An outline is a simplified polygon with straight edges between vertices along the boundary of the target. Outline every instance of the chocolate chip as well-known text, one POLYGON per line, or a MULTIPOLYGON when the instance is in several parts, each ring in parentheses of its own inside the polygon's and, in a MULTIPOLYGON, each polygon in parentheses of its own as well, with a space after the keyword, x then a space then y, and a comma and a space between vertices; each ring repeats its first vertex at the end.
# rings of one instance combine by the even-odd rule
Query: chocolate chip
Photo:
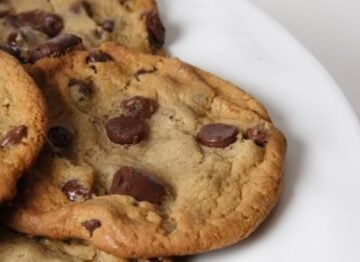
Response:
POLYGON ((113 58, 108 54, 101 51, 96 51, 98 52, 92 52, 87 56, 86 61, 88 63, 102 62, 113 61, 113 58))
POLYGON ((87 229, 90 233, 90 237, 94 236, 93 235, 93 233, 97 228, 101 227, 101 221, 100 221, 97 219, 93 219, 85 221, 81 224, 81 225, 87 229))
POLYGON ((245 139, 251 140, 257 145, 261 147, 264 147, 267 143, 267 135, 265 131, 265 130, 260 127, 256 127, 248 129, 244 137, 245 137, 245 139))
POLYGON ((147 98, 139 96, 136 96, 129 99, 122 101, 121 106, 124 111, 124 114, 131 117, 136 118, 144 119, 149 118, 153 115, 157 108, 157 101, 147 98))
POLYGON ((17 126, 11 129, 1 138, 0 139, 0 147, 3 148, 7 146, 12 145, 19 144, 23 138, 27 136, 27 127, 24 125, 19 125, 21 126, 17 126))
POLYGON ((235 126, 223 124, 215 123, 217 124, 212 124, 206 125, 202 127, 198 134, 198 140, 204 145, 211 147, 224 148, 235 142, 237 138, 238 130, 235 126))
POLYGON ((34 10, 36 11, 32 11, 20 13, 15 16, 7 16, 9 20, 13 24, 17 27, 29 26, 36 30, 40 31, 46 34, 50 37, 54 37, 60 33, 63 27, 63 23, 60 17, 55 14, 45 12, 38 10, 34 10))
POLYGON ((113 33, 114 27, 114 21, 112 20, 105 20, 101 25, 102 28, 106 31, 111 33, 112 31, 113 33))
POLYGON ((92 15, 92 12, 90 4, 85 1, 79 1, 75 3, 70 7, 70 9, 71 11, 77 14, 78 14, 82 11, 80 10, 84 10, 89 17, 93 16, 92 15))
POLYGON ((123 145, 136 144, 140 142, 146 135, 146 128, 144 124, 141 120, 135 119, 131 117, 125 116, 119 116, 121 117, 114 118, 107 121, 106 126, 105 125, 108 138, 114 143, 123 145))
POLYGON ((70 180, 63 185, 61 191, 67 196, 70 201, 77 201, 75 200, 79 197, 81 197, 85 200, 90 199, 91 194, 90 194, 89 190, 84 187, 84 186, 80 184, 78 180, 70 180))
POLYGON ((71 145, 73 137, 72 133, 67 129, 61 126, 53 126, 55 127, 51 127, 48 132, 48 139, 51 144, 56 147, 61 148, 66 148, 71 145))
POLYGON ((126 195, 134 197, 137 201, 147 201, 153 203, 160 203, 165 192, 165 187, 151 176, 145 173, 131 167, 126 166, 119 169, 114 175, 110 192, 111 194, 115 194, 126 195))
POLYGON ((74 35, 69 34, 65 34, 54 38, 45 43, 38 45, 31 53, 29 57, 29 61, 27 62, 33 63, 40 59, 44 57, 52 56, 55 57, 63 55, 68 52, 72 50, 76 47, 81 45, 82 43, 82 39, 74 35))
POLYGON ((7 10, 2 10, 4 11, 0 11, 0 18, 3 18, 9 14, 9 11, 7 10))
POLYGON ((157 12, 155 10, 148 13, 147 12, 146 19, 146 24, 149 37, 149 40, 150 44, 156 48, 159 48, 163 47, 165 40, 165 29, 163 25, 157 12))
POLYGON ((77 88, 77 90, 81 95, 78 100, 82 101, 85 97, 89 97, 92 93, 93 91, 90 84, 82 80, 78 79, 70 79, 68 86, 71 88, 77 88))

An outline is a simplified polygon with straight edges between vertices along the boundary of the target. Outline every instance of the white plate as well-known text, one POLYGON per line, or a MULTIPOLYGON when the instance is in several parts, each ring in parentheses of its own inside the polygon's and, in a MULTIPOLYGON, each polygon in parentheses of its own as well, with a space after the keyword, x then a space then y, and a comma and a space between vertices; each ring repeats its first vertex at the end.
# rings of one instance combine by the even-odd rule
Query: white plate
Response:
POLYGON ((167 45, 171 54, 232 81, 254 95, 267 106, 276 125, 282 129, 288 138, 288 152, 282 197, 278 207, 263 225, 248 239, 234 246, 215 252, 190 258, 190 261, 232 261, 288 261, 360 261, 360 126, 355 114, 341 92, 332 79, 318 62, 288 33, 263 13, 245 0, 158 0, 168 35, 167 45))

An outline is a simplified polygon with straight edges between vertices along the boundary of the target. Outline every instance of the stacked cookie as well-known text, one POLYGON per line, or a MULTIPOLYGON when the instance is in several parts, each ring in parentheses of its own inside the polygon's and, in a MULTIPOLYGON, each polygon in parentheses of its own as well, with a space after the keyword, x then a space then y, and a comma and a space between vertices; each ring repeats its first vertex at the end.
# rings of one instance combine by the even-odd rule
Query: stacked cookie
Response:
POLYGON ((227 246, 246 238, 270 212, 278 199, 286 147, 285 137, 272 123, 265 108, 252 97, 228 82, 177 59, 164 56, 164 28, 159 18, 156 5, 152 0, 98 1, 50 0, 22 1, 11 0, 1 2, 0 11, 2 32, 1 47, 17 58, 25 68, 8 55, 1 53, 3 81, 0 91, 0 96, 3 107, 0 115, 2 120, 0 146, 2 168, 0 190, 0 199, 3 205, 0 216, 3 227, 0 232, 0 261, 123 261, 159 257, 156 261, 169 261, 163 257, 196 254, 227 246), (23 175, 17 186, 18 190, 15 197, 16 180, 23 175))

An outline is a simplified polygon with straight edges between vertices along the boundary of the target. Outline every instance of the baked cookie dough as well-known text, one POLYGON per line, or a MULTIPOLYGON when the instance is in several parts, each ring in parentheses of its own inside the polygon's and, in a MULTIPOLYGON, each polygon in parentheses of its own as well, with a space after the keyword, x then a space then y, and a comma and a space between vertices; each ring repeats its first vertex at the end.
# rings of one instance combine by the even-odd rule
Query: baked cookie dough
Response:
POLYGON ((43 98, 39 89, 35 83, 16 60, 12 57, 4 52, 0 51, 0 129, 0 204, 11 199, 15 195, 17 182, 24 170, 28 168, 41 150, 46 134, 46 110, 43 98))
POLYGON ((286 147, 285 137, 271 122, 264 107, 253 98, 233 85, 176 59, 134 52, 113 43, 106 43, 96 50, 71 52, 62 58, 44 58, 35 63, 29 71, 41 87, 46 99, 51 102, 48 141, 37 163, 24 178, 23 189, 15 202, 5 211, 8 215, 4 222, 16 230, 29 234, 61 239, 75 238, 86 240, 97 248, 121 257, 158 257, 199 253, 233 244, 247 237, 267 216, 277 201, 279 194, 286 147))
POLYGON ((115 257, 104 252, 97 250, 91 246, 76 240, 65 241, 61 241, 44 238, 31 238, 19 233, 13 232, 4 228, 0 227, 0 261, 23 262, 65 262, 127 262, 171 262, 171 259, 167 258, 137 259, 131 259, 131 260, 115 257))
POLYGON ((34 50, 39 46, 50 41, 55 37, 65 34, 72 34, 77 36, 82 39, 85 47, 89 48, 98 47, 102 42, 114 41, 135 50, 151 53, 161 53, 165 38, 165 29, 159 17, 157 6, 155 0, 108 0, 104 1, 92 0, 29 0, 25 1, 21 0, 5 0, 0 2, 0 47, 15 56, 23 63, 32 62, 30 58, 34 50))

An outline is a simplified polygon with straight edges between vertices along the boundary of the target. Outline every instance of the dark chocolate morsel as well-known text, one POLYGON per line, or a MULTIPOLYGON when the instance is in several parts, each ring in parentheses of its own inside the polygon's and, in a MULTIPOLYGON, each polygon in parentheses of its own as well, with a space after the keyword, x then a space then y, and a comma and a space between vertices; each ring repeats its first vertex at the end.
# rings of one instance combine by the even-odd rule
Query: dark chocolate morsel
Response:
POLYGON ((165 40, 165 28, 162 23, 160 19, 159 15, 155 10, 148 13, 147 12, 146 19, 146 23, 148 35, 148 37, 150 44, 156 48, 162 48, 164 44, 165 40))
POLYGON ((88 63, 102 62, 113 61, 113 58, 108 54, 101 51, 95 51, 97 52, 92 52, 87 56, 86 61, 88 63))
POLYGON ((263 129, 259 127, 256 127, 248 129, 244 137, 245 137, 245 139, 251 140, 257 145, 261 147, 264 147, 267 143, 267 134, 264 129, 263 129))
POLYGON ((93 236, 93 232, 98 228, 101 227, 101 221, 97 219, 91 219, 86 221, 85 221, 80 224, 84 227, 85 227, 85 229, 89 231, 90 235, 91 238, 93 236))
POLYGON ((199 132, 198 133, 198 139, 200 143, 209 147, 225 148, 226 147, 235 142, 237 138, 238 130, 235 126, 217 123, 215 124, 210 124, 203 126, 199 132))
POLYGON ((126 116, 122 116, 108 120, 105 126, 108 138, 114 143, 123 145, 138 144, 141 140, 145 138, 146 134, 146 128, 144 124, 141 120, 126 116))
POLYGON ((17 27, 22 27, 27 26, 31 27, 36 30, 40 31, 46 34, 50 37, 54 37, 60 33, 63 28, 63 23, 61 18, 55 14, 42 11, 38 10, 23 12, 16 15, 8 16, 10 20, 10 23, 14 24, 17 27))
POLYGON ((33 63, 42 58, 51 56, 55 57, 63 55, 68 52, 72 50, 76 47, 81 45, 82 43, 82 39, 74 35, 68 34, 64 34, 49 40, 48 42, 39 45, 30 53, 29 60, 28 62, 33 63))
POLYGON ((102 28, 106 31, 111 33, 112 31, 113 33, 114 27, 114 21, 112 20, 105 20, 101 25, 102 28))
POLYGON ((62 187, 62 191, 67 197, 70 201, 77 201, 75 200, 79 197, 81 197, 85 200, 90 199, 91 194, 90 194, 89 190, 84 187, 84 186, 80 184, 78 180, 69 180, 71 181, 67 181, 62 187))
POLYGON ((2 10, 4 11, 0 11, 0 18, 4 18, 6 16, 10 13, 8 10, 2 10))
POLYGON ((4 136, 0 138, 0 147, 3 148, 9 145, 12 145, 19 144, 23 138, 27 136, 27 127, 24 125, 19 125, 21 126, 17 126, 9 130, 4 136))
POLYGON ((147 98, 140 96, 136 96, 129 99, 122 101, 121 106, 123 110, 125 115, 135 118, 139 118, 144 119, 151 117, 153 115, 157 108, 157 101, 153 100, 154 99, 147 98))
POLYGON ((165 193, 165 189, 164 185, 159 182, 149 175, 134 168, 125 166, 119 169, 114 175, 110 192, 112 194, 116 194, 132 196, 134 198, 139 201, 147 201, 152 203, 159 204, 161 201, 165 193))
POLYGON ((51 144, 56 147, 61 148, 65 148, 69 147, 72 143, 73 136, 71 132, 67 129, 61 126, 54 126, 50 128, 48 132, 48 139, 51 144))

